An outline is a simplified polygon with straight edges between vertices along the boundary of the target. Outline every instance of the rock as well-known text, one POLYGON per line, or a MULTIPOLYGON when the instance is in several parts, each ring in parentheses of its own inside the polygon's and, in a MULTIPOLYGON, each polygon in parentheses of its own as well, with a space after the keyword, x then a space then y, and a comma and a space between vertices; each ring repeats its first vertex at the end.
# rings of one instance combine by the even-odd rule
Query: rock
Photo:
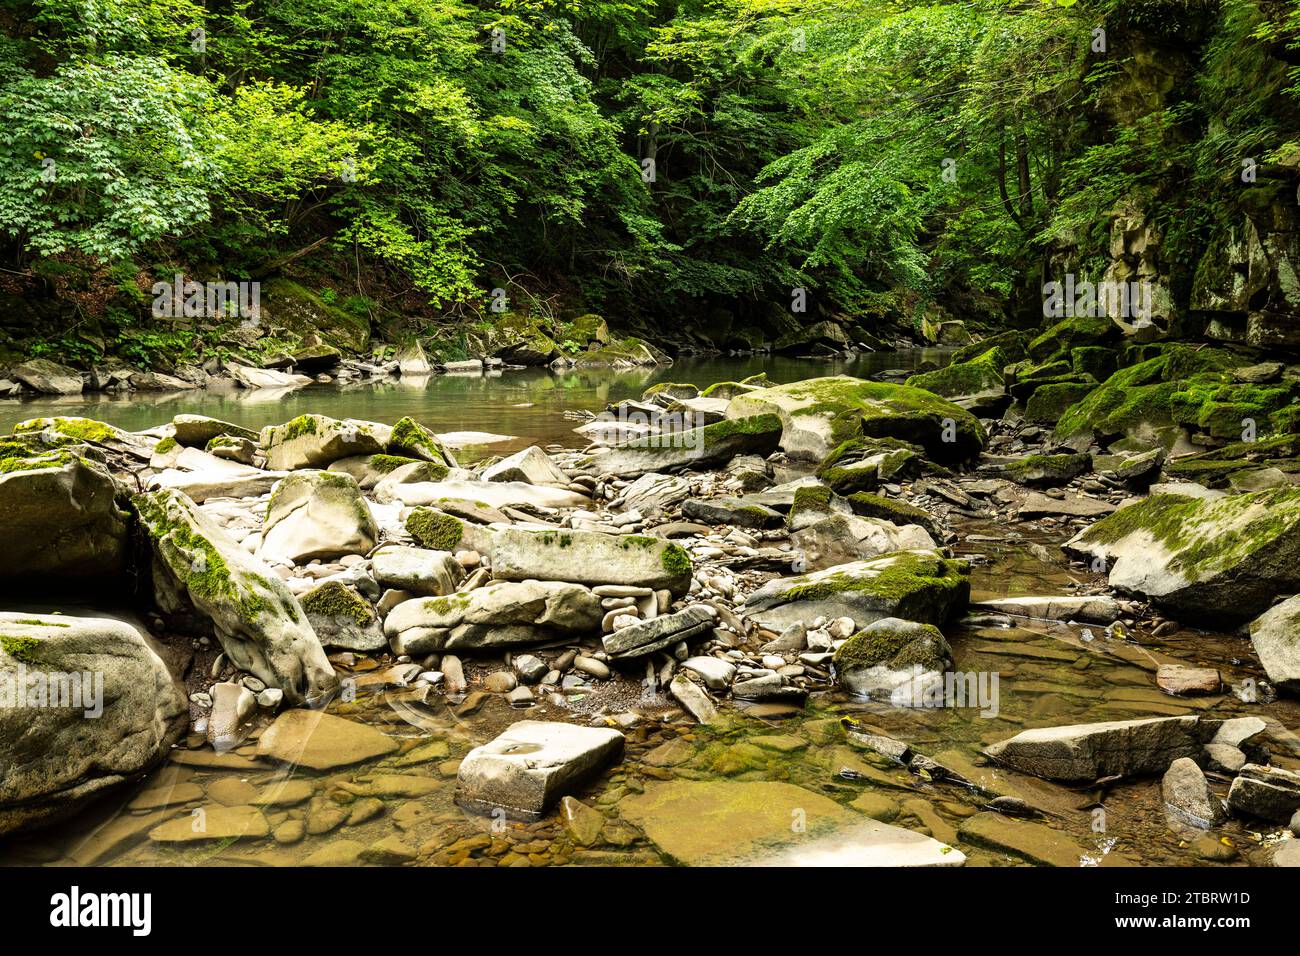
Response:
POLYGON ((1090 470, 1092 465, 1091 456, 1085 453, 1077 454, 1030 455, 1004 465, 1002 471, 1005 476, 1018 484, 1036 487, 1061 487, 1090 470))
POLYGON ((1036 492, 1028 495, 1018 510, 1018 516, 1023 519, 1029 519, 1045 517, 1073 517, 1094 518, 1110 514, 1115 511, 1115 505, 1100 499, 1083 496, 1069 496, 1058 499, 1036 492))
POLYGON ((214 439, 220 437, 242 438, 255 441, 259 438, 258 433, 240 426, 211 417, 193 414, 178 414, 173 417, 172 422, 175 440, 180 444, 189 447, 204 448, 214 439))
POLYGON ((791 544, 804 554, 804 567, 810 571, 818 571, 894 552, 912 550, 934 550, 936 543, 923 527, 916 525, 898 526, 888 521, 840 514, 835 514, 812 523, 791 535, 791 544))
POLYGON ((1280 768, 1263 766, 1251 763, 1242 767, 1239 775, 1234 779, 1228 794, 1227 805, 1232 812, 1262 819, 1275 823, 1287 824, 1300 807, 1300 775, 1280 768))
POLYGON ((598 842, 605 820, 603 814, 570 796, 565 796, 560 800, 559 814, 562 824, 574 842, 580 846, 592 846, 598 842))
POLYGON ((955 404, 922 389, 838 376, 805 380, 737 395, 728 405, 728 420, 766 414, 778 416, 782 427, 780 446, 789 455, 822 461, 842 441, 860 435, 876 438, 895 438, 922 446, 933 460, 947 463, 971 459, 983 448, 987 438, 976 417, 955 404))
POLYGON ((532 446, 505 458, 483 470, 481 480, 493 482, 522 482, 534 485, 554 485, 566 488, 570 480, 539 447, 532 446))
POLYGON ((309 376, 268 369, 260 369, 227 362, 226 370, 239 386, 249 389, 279 389, 298 388, 313 383, 309 376))
POLYGON ((371 572, 376 581, 386 587, 402 590, 418 595, 450 595, 465 578, 465 571, 450 552, 400 546, 386 545, 371 556, 371 572))
POLYGON ((695 720, 702 724, 710 723, 717 717, 717 707, 707 693, 682 673, 677 673, 669 684, 670 693, 695 720))
POLYGON ((714 657, 708 657, 696 656, 683 661, 681 665, 682 669, 694 672, 702 678, 709 689, 716 691, 724 691, 730 686, 735 677, 737 667, 729 661, 714 657))
POLYGON ((972 603, 969 608, 973 612, 988 612, 1044 620, 1067 621, 1074 620, 1105 624, 1111 623, 1121 617, 1122 611, 1118 601, 1106 595, 1058 596, 1031 596, 994 599, 972 603))
POLYGON ((66 451, 36 452, 26 455, 20 439, 5 439, 0 442, 0 513, 7 544, 0 551, 0 578, 13 583, 35 576, 53 576, 70 581, 111 577, 125 572, 129 540, 129 514, 119 506, 120 487, 102 466, 66 451))
POLYGON ((530 654, 515 654, 512 659, 512 667, 523 683, 534 684, 540 681, 548 671, 548 667, 544 661, 537 657, 530 654))
POLYGON ((665 511, 682 502, 690 495, 690 484, 680 477, 650 472, 640 476, 623 490, 624 508, 628 510, 639 510, 643 512, 665 511))
POLYGON ((403 377, 426 377, 432 374, 433 369, 421 344, 416 340, 399 350, 393 357, 398 363, 399 374, 403 377))
POLYGON ((73 369, 46 359, 33 359, 18 365, 11 370, 13 377, 35 390, 44 394, 63 395, 80 394, 83 390, 84 384, 80 374, 73 369))
POLYGON ((1195 761, 1187 757, 1180 757, 1172 762, 1162 780, 1162 794, 1165 805, 1181 821, 1206 830, 1218 824, 1224 816, 1221 802, 1211 791, 1206 777, 1195 761))
POLYGON ((692 564, 689 554, 679 546, 662 539, 631 535, 617 535, 584 531, 533 531, 505 528, 493 537, 491 560, 493 577, 500 580, 524 580, 563 581, 587 585, 624 584, 667 589, 679 597, 690 588, 692 564))
POLYGON ((666 782, 648 782, 644 792, 626 798, 618 804, 623 819, 642 829, 659 850, 677 864, 692 866, 768 865, 773 866, 827 865, 874 866, 960 865, 965 856, 922 835, 864 818, 818 793, 783 782, 674 780, 666 782))
POLYGON ((242 685, 228 682, 213 685, 209 690, 212 700, 212 707, 208 721, 207 739, 218 753, 231 749, 243 741, 241 726, 256 710, 256 699, 253 693, 242 685))
POLYGON ((137 495, 131 500, 152 544, 154 599, 165 613, 196 612, 210 620, 226 654, 238 668, 254 675, 270 686, 282 689, 288 702, 323 702, 335 691, 338 681, 296 598, 270 568, 242 549, 228 534, 210 521, 192 502, 176 491, 158 491, 137 495))
POLYGON ((681 642, 690 642, 701 638, 712 630, 717 612, 709 605, 698 604, 690 606, 679 612, 661 615, 649 620, 636 623, 601 636, 605 652, 612 658, 618 659, 644 656, 681 642))
POLYGON ((709 524, 723 524, 741 527, 762 529, 779 527, 785 523, 781 513, 762 505, 749 503, 743 498, 722 498, 710 499, 687 499, 682 506, 682 513, 686 518, 709 524))
POLYGON ((1073 781, 1091 781, 1110 775, 1132 776, 1162 772, 1179 757, 1197 757, 1201 750, 1196 717, 1184 716, 1094 723, 1027 730, 985 749, 984 753, 999 763, 1021 772, 1054 780, 1073 781))
POLYGON ((837 675, 845 687, 854 694, 867 697, 880 692, 889 693, 916 680, 926 683, 941 676, 952 664, 952 651, 942 633, 932 625, 891 618, 883 618, 869 624, 839 647, 833 658, 837 675))
POLYGON ((744 608, 744 615, 778 632, 796 621, 808 621, 820 616, 831 618, 850 616, 859 630, 879 618, 894 617, 938 625, 963 610, 969 598, 969 568, 965 562, 949 560, 932 551, 905 551, 797 576, 772 580, 749 595, 744 608))
POLYGON ((1300 840, 1290 838, 1275 846, 1272 853, 1271 862, 1272 866, 1287 867, 1300 867, 1300 840))
POLYGON ((585 727, 556 722, 522 721, 514 724, 491 742, 471 750, 461 762, 457 778, 456 802, 461 806, 478 812, 491 813, 499 809, 514 819, 537 820, 560 797, 583 784, 608 763, 621 758, 624 745, 624 735, 614 729, 585 727))
POLYGON ((261 543, 258 550, 260 556, 302 564, 314 559, 328 560, 349 554, 365 554, 375 547, 379 533, 373 515, 356 482, 350 475, 325 471, 298 471, 281 480, 272 491, 261 543))
POLYGON ((910 376, 905 383, 908 387, 922 389, 947 398, 965 408, 992 412, 1002 410, 1008 401, 1002 368, 1011 363, 1000 348, 992 347, 974 358, 964 361, 955 361, 936 371, 910 376))
POLYGON ((1218 670, 1211 668, 1198 668, 1169 664, 1159 665, 1156 677, 1157 685, 1165 692, 1174 695, 1216 694, 1221 690, 1221 678, 1218 670))
POLYGON ((109 618, 22 612, 0 612, 0 767, 0 835, 26 831, 67 816, 110 789, 139 779, 162 761, 188 724, 189 707, 183 692, 144 632, 122 621, 109 618))
POLYGON ((1229 495, 1211 500, 1155 494, 1092 525, 1063 546, 1070 554, 1105 560, 1111 587, 1143 596, 1182 619, 1195 618, 1209 625, 1235 625, 1264 612, 1276 594, 1300 591, 1300 488, 1285 488, 1244 495, 1229 495))
POLYGON ((962 841, 996 850, 1008 852, 1037 865, 1076 868, 1096 854, 1087 850, 1064 833, 1037 822, 1012 819, 993 811, 982 811, 962 821, 958 830, 962 841))
POLYGON ((149 831, 150 840, 161 843, 185 843, 209 840, 232 841, 242 839, 259 839, 270 835, 270 827, 261 810, 250 806, 231 806, 208 805, 176 819, 168 821, 149 831))
POLYGON ((257 755, 262 758, 319 771, 325 771, 373 760, 398 751, 398 742, 369 726, 319 711, 293 709, 281 713, 272 725, 264 731, 257 744, 257 755))
POLYGON ((191 448, 183 448, 172 463, 176 466, 166 468, 146 480, 146 486, 150 488, 165 488, 178 490, 199 504, 212 497, 258 497, 270 491, 288 473, 267 471, 217 457, 207 452, 191 448))
POLYGON ((471 502, 481 507, 494 508, 529 506, 548 508, 580 508, 591 504, 587 496, 563 489, 528 484, 521 482, 491 482, 451 479, 438 481, 420 481, 397 485, 386 481, 375 487, 375 499, 381 502, 399 502, 408 506, 433 505, 445 512, 456 514, 451 502, 471 502))
POLYGON ((594 632, 599 626, 602 614, 598 598, 588 588, 563 582, 534 580, 522 582, 499 582, 444 597, 427 598, 403 602, 392 610, 383 625, 396 653, 417 656, 439 651, 508 647, 545 642, 568 636, 594 632))
POLYGON ((1266 611, 1250 624, 1251 641, 1270 682, 1280 689, 1294 693, 1300 691, 1300 594, 1281 602, 1266 611))
POLYGON ((415 850, 405 844, 399 836, 394 834, 374 842, 361 853, 360 857, 364 862, 386 866, 395 866, 410 862, 416 859, 417 854, 415 850))
POLYGON ((300 865, 304 867, 352 867, 357 865, 366 849, 364 845, 356 841, 345 839, 331 841, 305 858, 300 865))
POLYGON ((323 647, 368 652, 387 650, 388 642, 382 631, 378 617, 372 605, 353 589, 339 581, 326 581, 301 596, 300 603, 311 625, 323 647))
POLYGON ((768 455, 777 448, 782 426, 777 416, 761 414, 749 417, 730 416, 727 420, 697 428, 651 434, 627 441, 579 460, 574 468, 579 474, 599 475, 610 474, 622 477, 634 477, 649 472, 663 472, 686 468, 698 469, 706 465, 720 464, 740 454, 768 455))
POLYGON ((267 467, 273 470, 291 471, 306 468, 324 468, 335 461, 352 456, 385 453, 392 431, 387 426, 363 421, 333 419, 322 415, 308 414, 299 416, 282 425, 264 427, 261 432, 260 443, 267 457, 267 467))

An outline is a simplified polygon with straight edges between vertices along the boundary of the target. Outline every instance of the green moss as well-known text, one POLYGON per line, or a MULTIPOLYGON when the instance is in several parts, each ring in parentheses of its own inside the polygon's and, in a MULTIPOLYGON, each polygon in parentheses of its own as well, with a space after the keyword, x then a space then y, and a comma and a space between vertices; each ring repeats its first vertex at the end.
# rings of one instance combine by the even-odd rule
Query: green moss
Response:
POLYGON ((107 424, 90 419, 73 417, 58 417, 35 419, 20 423, 13 428, 16 434, 51 430, 68 442, 83 442, 101 444, 114 440, 119 436, 117 430, 107 424))
POLYGON ((1027 350, 1030 357, 1040 362, 1059 356, 1067 356, 1075 348, 1086 345, 1092 346, 1119 338, 1119 328, 1107 317, 1078 316, 1061 320, 1029 343, 1027 350))
POLYGON ((463 535, 463 525, 460 520, 452 516, 426 508, 416 508, 410 514, 405 523, 405 528, 422 546, 441 551, 454 551, 461 542, 463 535))
POLYGON ((158 442, 154 449, 154 453, 162 455, 168 453, 181 446, 173 436, 166 436, 158 442))
POLYGON ((20 619, 13 622, 18 624, 32 626, 54 627, 67 628, 72 626, 66 623, 50 621, 38 619, 20 619))
POLYGON ((11 658, 21 663, 31 666, 36 666, 45 663, 37 652, 43 642, 39 638, 4 635, 0 635, 0 648, 11 658))
POLYGON ((847 592, 863 593, 877 598, 879 606, 900 617, 923 621, 928 615, 940 620, 969 598, 969 584, 964 563, 921 554, 899 553, 890 557, 878 573, 873 576, 840 572, 803 580, 783 591, 782 598, 785 602, 827 600, 847 592))
POLYGON ((935 371, 911 376, 906 381, 906 386, 923 389, 945 397, 970 396, 1003 389, 1004 383, 1002 369, 1007 363, 1007 358, 1000 348, 992 347, 975 358, 965 362, 955 362, 935 371))
POLYGON ((218 435, 209 440, 205 448, 206 451, 211 452, 219 448, 237 448, 242 446, 243 440, 239 438, 227 435, 218 435))
POLYGON ((406 465, 416 463, 422 459, 399 456, 378 454, 370 456, 367 460, 368 466, 378 472, 386 474, 406 465))
POLYGON ((922 527, 937 537, 938 528, 934 518, 926 511, 909 503, 888 498, 868 492, 859 492, 848 496, 848 501, 854 513, 861 516, 886 520, 898 525, 916 524, 922 527))
POLYGON ((15 457, 7 457, 0 459, 0 474, 5 474, 63 467, 75 460, 80 460, 74 455, 60 450, 25 458, 15 457))
POLYGON ((283 443, 307 436, 317 434, 320 423, 319 416, 304 414, 293 419, 279 426, 275 426, 272 431, 272 443, 283 443))
POLYGON ((393 427, 386 451, 391 455, 400 455, 411 456, 446 465, 454 465, 454 461, 448 454, 436 436, 410 417, 403 417, 393 427))
POLYGON ((832 496, 832 491, 830 487, 823 485, 808 485, 796 489, 793 498, 791 515, 804 510, 828 511, 832 496))
POLYGON ((666 572, 675 578, 689 576, 693 570, 693 565, 689 553, 679 545, 669 543, 664 549, 661 555, 660 561, 666 572))
POLYGON ((908 623, 907 627, 897 629, 876 625, 849 638, 834 654, 834 663, 838 671, 882 665, 892 670, 909 670, 916 667, 926 670, 940 669, 946 664, 945 655, 950 652, 944 635, 933 625, 908 623))
POLYGON ((1025 416, 1029 421, 1045 424, 1056 424, 1070 407, 1083 400, 1092 392, 1096 385, 1095 381, 1087 383, 1061 382, 1045 384, 1035 390, 1026 404, 1025 416))
POLYGON ((341 617, 348 617, 360 626, 368 626, 377 620, 376 613, 369 603, 361 598, 341 582, 334 581, 323 583, 301 598, 301 606, 308 614, 337 619, 341 617))
POLYGON ((1086 454, 1068 454, 1046 455, 1037 454, 1025 456, 1004 466, 1004 472, 1008 478, 1022 484, 1030 484, 1050 487, 1063 485, 1087 471, 1091 465, 1091 457, 1086 454))

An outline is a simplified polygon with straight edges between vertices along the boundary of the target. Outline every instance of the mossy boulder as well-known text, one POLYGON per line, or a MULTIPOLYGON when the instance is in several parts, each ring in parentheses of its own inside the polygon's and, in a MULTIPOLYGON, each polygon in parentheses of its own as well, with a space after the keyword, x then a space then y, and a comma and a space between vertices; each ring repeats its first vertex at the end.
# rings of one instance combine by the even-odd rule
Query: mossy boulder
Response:
POLYGON ((260 443, 267 458, 267 468, 279 471, 290 471, 302 468, 323 468, 335 461, 352 456, 377 454, 386 451, 393 430, 382 424, 353 420, 339 420, 316 414, 303 414, 281 425, 266 426, 261 430, 260 443))
POLYGON ((189 706, 181 686, 152 647, 146 634, 124 621, 108 618, 25 612, 0 612, 0 767, 0 834, 25 833, 74 813, 96 797, 141 778, 161 762, 188 727, 189 706))
POLYGON ((487 346, 490 355, 504 359, 508 362, 525 365, 543 365, 559 354, 560 349, 541 321, 530 316, 516 313, 507 313, 493 321, 487 333, 487 346))
POLYGON ((1057 382, 1043 384, 1035 390, 1026 403, 1025 418, 1031 422, 1055 425, 1070 407, 1085 399, 1097 385, 1096 380, 1084 382, 1057 382))
POLYGON ((808 621, 820 615, 830 618, 850 616, 859 629, 883 617, 897 617, 939 625, 964 609, 970 595, 969 564, 945 558, 932 550, 902 551, 867 560, 768 582, 750 595, 744 609, 745 616, 778 630, 798 621, 808 621))
POLYGON ((636 535, 614 535, 590 531, 533 531, 513 528, 502 530, 492 537, 491 567, 494 579, 518 581, 532 580, 569 582, 586 585, 615 584, 667 589, 679 596, 689 590, 693 567, 688 552, 666 539, 636 535))
POLYGON ((641 397, 642 401, 667 402, 673 400, 695 398, 701 394, 699 387, 693 384, 681 383, 661 382, 651 386, 644 390, 641 397))
POLYGON ((68 448, 80 445, 99 446, 116 451, 133 453, 138 457, 144 457, 148 450, 148 443, 145 439, 111 425, 89 418, 60 416, 26 420, 14 426, 14 434, 33 436, 51 448, 63 447, 68 448))
POLYGON ((189 447, 205 448, 212 440, 223 436, 247 439, 251 441, 258 441, 259 433, 246 428, 208 416, 193 414, 178 414, 172 418, 175 439, 179 444, 189 447))
POLYGON ((950 399, 964 407, 982 410, 1000 407, 1007 401, 1003 370, 1008 363, 1007 355, 996 346, 967 361, 954 362, 938 370, 911 376, 905 382, 906 386, 923 389, 950 399))
POLYGON ((138 494, 131 501, 152 548, 152 574, 154 599, 162 613, 180 616, 198 615, 209 622, 228 657, 239 668, 284 691, 285 699, 291 703, 324 702, 336 691, 338 681, 297 599, 265 563, 249 554, 237 542, 202 513, 185 495, 172 489, 138 494))
MULTIPOLYGON (((382 481, 399 469, 410 465, 428 465, 433 464, 409 457, 383 454, 353 456, 330 463, 327 471, 344 473, 352 476, 363 491, 373 489, 382 481)), ((447 472, 444 467, 441 471, 441 477, 445 477, 447 472)), ((442 480, 431 477, 426 480, 442 480)))
POLYGON ((1075 349, 1118 342, 1121 337, 1121 330, 1106 316, 1093 317, 1080 316, 1060 320, 1030 342, 1027 347, 1028 356, 1038 363, 1061 357, 1068 359, 1075 349))
POLYGON ((126 572, 130 538, 130 515, 122 506, 125 494, 104 467, 67 449, 41 450, 39 443, 19 438, 0 440, 0 526, 6 530, 6 546, 0 550, 0 576, 7 582, 42 579, 109 582, 126 572))
POLYGON ((1234 383, 1228 373, 1202 373, 1184 381, 1170 394, 1170 414, 1174 422, 1217 439, 1240 440, 1247 432, 1258 434, 1264 430, 1272 414, 1292 406, 1300 400, 1300 382, 1289 379, 1273 384, 1234 383))
POLYGON ((368 348, 370 341, 370 318, 368 312, 353 312, 331 304, 319 295, 300 284, 284 278, 276 278, 263 283, 261 291, 262 327, 273 331, 282 330, 295 339, 317 341, 349 353, 360 353, 368 348))
POLYGON ((1256 493, 1195 498, 1173 494, 1155 495, 1115 512, 1074 537, 1064 547, 1070 554, 1105 561, 1112 587, 1142 596, 1184 619, 1224 625, 1240 624, 1264 611, 1276 595, 1300 591, 1300 488, 1276 488, 1256 493))
POLYGON ((937 541, 943 541, 943 534, 939 524, 930 513, 910 503, 867 492, 858 492, 848 495, 847 501, 854 513, 865 517, 878 518, 900 525, 914 524, 923 528, 937 541))
POLYGON ((998 348, 1003 354, 1006 362, 1011 363, 1019 362, 1026 358, 1026 347, 1030 337, 1020 330, 1009 330, 986 337, 964 346, 952 353, 951 360, 953 364, 968 362, 977 358, 994 348, 998 348))
POLYGON ((462 549, 465 530, 464 522, 460 519, 431 508, 419 507, 412 510, 406 519, 404 527, 422 547, 438 551, 454 552, 462 549))
POLYGON ((355 479, 350 475, 338 472, 305 470, 290 474, 275 485, 271 494, 258 555, 264 558, 290 561, 298 565, 316 559, 329 560, 350 554, 366 554, 376 546, 379 534, 375 519, 355 479))
POLYGON ((795 489, 792 503, 787 516, 787 521, 791 530, 795 531, 821 520, 832 513, 834 494, 829 486, 818 484, 810 484, 795 489))
POLYGON ((1119 369, 1119 356, 1115 348, 1098 346, 1084 346, 1076 349, 1070 355, 1071 369, 1077 374, 1090 376, 1098 382, 1103 381, 1119 369))
POLYGON ((1091 456, 1086 453, 1047 455, 1028 455, 1002 466, 1004 476, 1019 484, 1035 487, 1060 487, 1090 470, 1092 463, 1091 456))
POLYGON ((979 421, 970 412, 933 393, 903 385, 865 381, 844 375, 813 379, 754 391, 732 398, 727 411, 728 419, 765 414, 777 415, 782 423, 781 448, 792 456, 821 461, 838 445, 854 437, 897 438, 923 447, 928 455, 939 462, 963 462, 980 453, 987 440, 979 421))
POLYGON ((841 443, 828 454, 818 467, 816 475, 838 494, 845 495, 860 491, 872 491, 882 484, 916 477, 925 467, 924 450, 918 446, 897 439, 879 438, 853 438, 841 443))
POLYGON ((364 652, 388 650, 388 643, 383 633, 378 616, 373 606, 354 589, 339 581, 325 581, 300 597, 300 604, 323 647, 364 652))
POLYGON ((409 417, 402 417, 393 426, 387 444, 386 453, 391 456, 419 459, 450 467, 456 467, 457 463, 453 454, 437 437, 433 432, 409 417))
POLYGON ((775 415, 765 413, 738 419, 729 415, 728 419, 698 428, 652 434, 626 442, 579 460, 573 469, 576 473, 592 475, 611 474, 623 477, 633 477, 649 472, 666 472, 723 463, 740 454, 767 455, 776 450, 782 434, 782 421, 775 415))
POLYGON ((903 686, 933 678, 952 666, 952 650, 941 631, 936 626, 892 617, 876 620, 851 637, 837 649, 833 659, 836 675, 847 690, 860 696, 870 696, 882 692, 888 694, 903 686))

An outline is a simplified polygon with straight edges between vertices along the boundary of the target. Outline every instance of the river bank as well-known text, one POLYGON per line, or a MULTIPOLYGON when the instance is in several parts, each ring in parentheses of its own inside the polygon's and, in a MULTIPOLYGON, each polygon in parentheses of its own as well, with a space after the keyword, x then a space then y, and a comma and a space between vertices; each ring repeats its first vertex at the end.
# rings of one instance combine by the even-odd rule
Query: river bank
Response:
MULTIPOLYGON (((1290 580, 1253 551, 1195 543, 1203 573, 1173 583, 1186 540, 1145 546, 1145 577, 1132 577, 1123 544, 1153 503, 1180 509, 1182 527, 1249 520, 1255 495, 1269 495, 1266 549, 1290 548, 1294 490, 1223 492, 1163 476, 1140 456, 1071 451, 1019 412, 977 417, 931 392, 844 376, 791 374, 785 386, 673 369, 674 381, 619 385, 566 424, 568 441, 513 434, 524 450, 502 458, 490 444, 477 464, 410 419, 279 415, 259 433, 192 413, 134 432, 65 417, 18 428, 0 490, 65 474, 94 486, 102 476, 135 493, 101 512, 100 535, 30 578, 67 573, 72 561, 133 570, 143 583, 122 634, 117 607, 10 600, 4 649, 38 657, 61 640, 124 641, 157 681, 157 695, 121 703, 151 740, 93 804, 69 787, 2 804, 9 817, 46 813, 44 830, 12 829, 0 852, 5 862, 516 865, 807 862, 966 865, 1257 864, 1288 862, 1299 712, 1271 645, 1254 646, 1240 623, 1267 616, 1272 599, 1241 590, 1238 618, 1210 631, 1197 609, 1221 573, 1274 574, 1274 595, 1290 580), (132 525, 145 555, 114 550, 114 521, 132 525)), ((105 779, 52 756, 79 786, 105 779)), ((49 722, 53 737, 85 724, 49 722)))

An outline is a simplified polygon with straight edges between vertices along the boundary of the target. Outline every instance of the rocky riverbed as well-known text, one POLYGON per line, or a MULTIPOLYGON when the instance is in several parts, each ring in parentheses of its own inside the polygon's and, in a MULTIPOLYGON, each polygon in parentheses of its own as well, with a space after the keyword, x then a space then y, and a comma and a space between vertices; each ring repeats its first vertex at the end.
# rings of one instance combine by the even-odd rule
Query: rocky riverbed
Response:
POLYGON ((575 440, 461 466, 451 445, 411 418, 385 423, 304 415, 257 432, 195 414, 138 433, 80 418, 34 419, 1 440, 0 519, 9 532, 0 563, 11 609, 0 615, 0 675, 12 683, 35 674, 102 674, 102 714, 33 703, 0 709, 0 858, 9 862, 464 865, 819 863, 954 865, 1295 864, 1300 785, 1297 743, 1300 640, 1294 625, 1300 493, 1283 480, 1257 490, 1190 483, 1161 448, 1128 450, 1096 432, 1069 442, 1013 405, 1007 384, 963 379, 986 353, 960 357, 949 379, 900 383, 835 376, 776 386, 760 377, 708 387, 662 384, 575 422, 575 440))

